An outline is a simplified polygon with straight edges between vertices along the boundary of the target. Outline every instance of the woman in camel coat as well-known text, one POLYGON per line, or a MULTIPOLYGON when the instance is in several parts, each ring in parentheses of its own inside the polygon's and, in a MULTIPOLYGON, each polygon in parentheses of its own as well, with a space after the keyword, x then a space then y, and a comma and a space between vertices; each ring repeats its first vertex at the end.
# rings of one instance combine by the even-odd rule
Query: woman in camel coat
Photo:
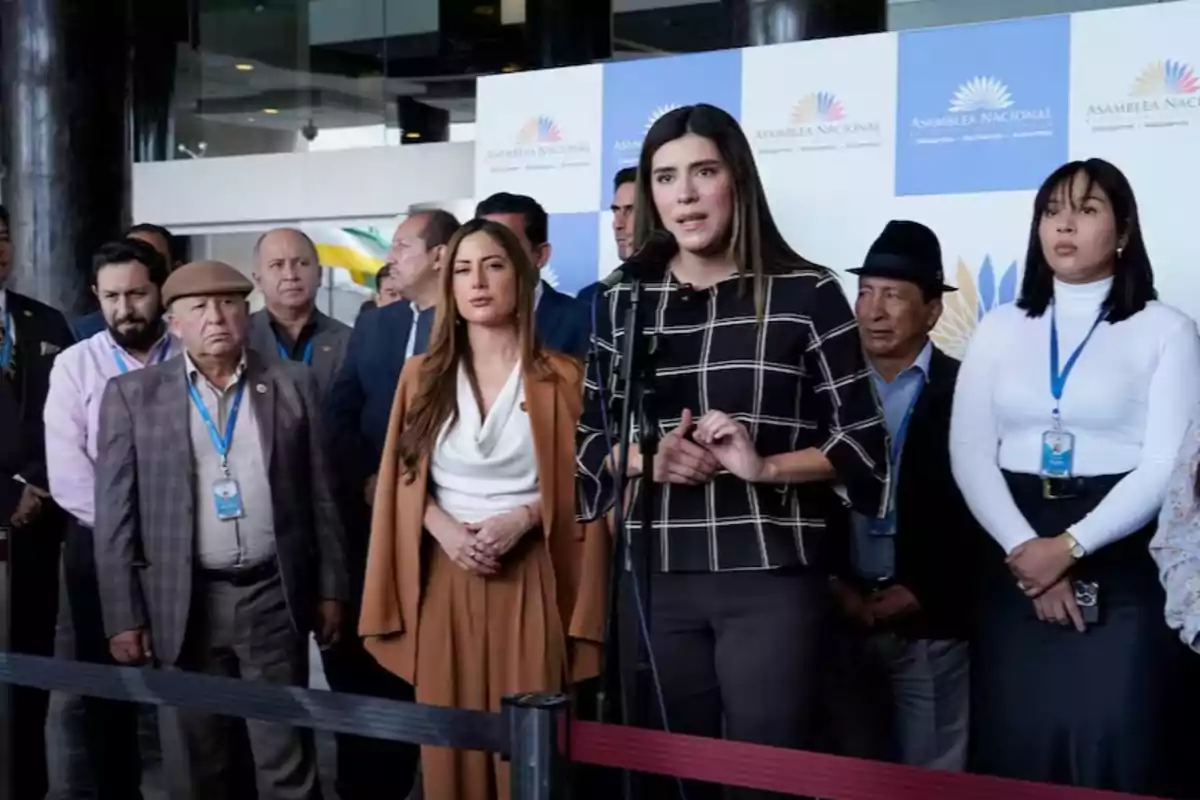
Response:
MULTIPOLYGON (((359 633, 380 665, 414 684, 419 703, 499 712, 501 697, 517 693, 555 691, 599 672, 609 545, 603 527, 575 522, 575 428, 581 405, 582 368, 573 358, 542 350, 533 331, 534 292, 539 276, 512 233, 496 223, 477 219, 463 226, 449 244, 442 270, 441 294, 429 352, 407 363, 399 382, 378 479, 359 633)), ((426 747, 421 749, 425 797, 438 800, 485 800, 508 797, 508 767, 491 754, 426 747)))

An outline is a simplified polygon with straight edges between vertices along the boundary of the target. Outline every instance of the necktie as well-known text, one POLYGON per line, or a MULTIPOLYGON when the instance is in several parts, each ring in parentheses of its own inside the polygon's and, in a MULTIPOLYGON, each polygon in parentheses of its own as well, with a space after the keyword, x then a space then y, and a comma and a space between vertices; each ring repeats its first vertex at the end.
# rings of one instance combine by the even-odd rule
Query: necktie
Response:
POLYGON ((9 320, 6 313, 0 313, 0 374, 10 378, 15 376, 15 340, 10 342, 8 328, 9 320))

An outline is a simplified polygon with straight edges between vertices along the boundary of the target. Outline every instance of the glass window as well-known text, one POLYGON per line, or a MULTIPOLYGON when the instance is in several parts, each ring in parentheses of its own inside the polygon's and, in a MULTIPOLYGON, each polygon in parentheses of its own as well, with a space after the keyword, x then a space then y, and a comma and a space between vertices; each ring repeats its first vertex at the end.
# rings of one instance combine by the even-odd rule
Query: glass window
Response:
POLYGON ((889 0, 888 25, 890 30, 896 30, 975 23, 1002 19, 1075 12, 1153 3, 1161 0, 889 0))

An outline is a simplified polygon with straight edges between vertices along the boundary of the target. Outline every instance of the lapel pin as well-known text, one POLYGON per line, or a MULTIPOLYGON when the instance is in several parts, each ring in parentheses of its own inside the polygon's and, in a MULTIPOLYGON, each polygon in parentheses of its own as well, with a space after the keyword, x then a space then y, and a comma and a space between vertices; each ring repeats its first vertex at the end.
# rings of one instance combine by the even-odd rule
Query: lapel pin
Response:
POLYGON ((321 349, 322 351, 327 353, 332 351, 332 346, 328 345, 324 345, 321 349))
POLYGON ((30 310, 27 309, 23 311, 25 317, 32 317, 34 313, 30 310))
POLYGON ((265 384, 260 383, 255 386, 257 392, 261 394, 265 394, 267 392, 267 388, 265 384))

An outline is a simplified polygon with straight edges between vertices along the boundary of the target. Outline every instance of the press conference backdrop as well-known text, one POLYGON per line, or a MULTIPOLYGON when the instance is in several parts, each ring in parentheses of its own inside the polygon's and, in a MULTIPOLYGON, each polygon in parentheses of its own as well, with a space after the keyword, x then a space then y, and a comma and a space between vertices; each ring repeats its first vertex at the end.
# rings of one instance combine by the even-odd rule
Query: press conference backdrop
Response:
POLYGON ((942 240, 948 280, 958 286, 936 335, 940 344, 957 355, 984 312, 1015 299, 1028 238, 1034 192, 1046 175, 1067 160, 1102 156, 1128 173, 1139 199, 1145 233, 1163 300, 1200 317, 1194 192, 1200 177, 1200 0, 643 60, 486 77, 478 83, 475 196, 502 190, 531 194, 550 211, 551 260, 546 277, 571 294, 619 264, 610 231, 611 180, 617 169, 635 164, 643 137, 657 117, 681 105, 708 101, 737 115, 752 144, 776 221, 800 254, 838 270, 854 267, 889 218, 915 219, 934 228, 942 240))

